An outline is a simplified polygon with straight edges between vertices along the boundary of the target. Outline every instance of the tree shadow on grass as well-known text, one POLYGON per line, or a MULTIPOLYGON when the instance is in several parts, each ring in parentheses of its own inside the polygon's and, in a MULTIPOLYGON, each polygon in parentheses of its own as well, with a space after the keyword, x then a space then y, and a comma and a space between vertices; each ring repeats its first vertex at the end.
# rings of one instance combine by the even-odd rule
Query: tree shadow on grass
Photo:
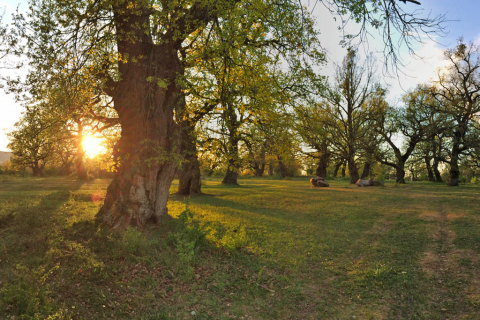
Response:
MULTIPOLYGON (((51 259, 52 243, 61 242, 60 236, 64 217, 61 208, 69 201, 71 194, 82 187, 83 182, 53 179, 29 179, 13 185, 9 192, 14 192, 18 197, 19 202, 5 209, 0 220, 0 236, 1 242, 0 249, 2 256, 0 263, 0 278, 4 280, 0 288, 0 318, 8 316, 18 316, 33 317, 39 313, 45 315, 53 314, 57 310, 49 301, 48 287, 46 281, 55 264, 51 259)), ((0 192, 0 200, 6 197, 8 200, 8 192, 0 192)))

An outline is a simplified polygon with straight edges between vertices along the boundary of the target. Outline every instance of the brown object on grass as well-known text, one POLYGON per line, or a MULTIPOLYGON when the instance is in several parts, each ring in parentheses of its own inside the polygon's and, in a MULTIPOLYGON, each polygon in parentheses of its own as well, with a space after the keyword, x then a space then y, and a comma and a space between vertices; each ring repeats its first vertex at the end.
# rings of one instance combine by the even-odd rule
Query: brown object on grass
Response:
POLYGON ((365 180, 359 179, 356 183, 356 184, 358 187, 369 186, 384 186, 384 182, 376 180, 375 180, 372 178, 368 179, 370 180, 365 180))
POLYGON ((317 176, 317 177, 310 179, 310 181, 313 187, 329 187, 329 184, 326 182, 325 182, 323 177, 321 177, 317 176))

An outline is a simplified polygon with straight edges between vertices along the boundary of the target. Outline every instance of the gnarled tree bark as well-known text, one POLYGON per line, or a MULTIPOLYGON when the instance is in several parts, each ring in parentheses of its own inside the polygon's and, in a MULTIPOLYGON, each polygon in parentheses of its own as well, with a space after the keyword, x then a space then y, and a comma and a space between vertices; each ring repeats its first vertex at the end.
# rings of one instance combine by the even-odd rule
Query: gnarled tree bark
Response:
POLYGON ((186 121, 182 121, 181 126, 182 147, 184 154, 184 156, 179 173, 179 184, 177 194, 183 195, 200 194, 201 192, 201 176, 195 140, 194 139, 194 128, 186 121))
POLYGON ((183 74, 184 69, 177 53, 182 43, 178 41, 170 41, 159 44, 153 44, 151 37, 145 29, 150 24, 147 4, 139 1, 136 6, 128 6, 127 2, 121 1, 114 5, 114 16, 117 33, 117 44, 119 54, 128 60, 119 62, 118 69, 122 79, 115 83, 107 82, 114 102, 114 106, 119 116, 122 132, 116 147, 117 151, 117 170, 111 183, 108 188, 104 204, 96 216, 113 228, 125 228, 129 226, 144 226, 149 220, 156 221, 168 218, 166 203, 169 195, 169 190, 180 156, 180 131, 174 120, 174 110, 183 110, 185 101, 181 88, 175 81, 178 74, 183 74), (166 86, 159 86, 158 81, 166 82, 166 86))
POLYGON ((237 179, 240 168, 239 155, 238 150, 238 146, 239 140, 236 135, 236 132, 231 132, 229 138, 229 142, 228 149, 227 153, 229 158, 228 159, 227 170, 223 180, 222 179, 222 184, 226 184, 237 185, 238 183, 237 179))
POLYGON ((432 158, 430 156, 426 156, 425 158, 426 170, 427 168, 428 181, 435 181, 434 173, 432 168, 431 163, 432 158))
POLYGON ((370 174, 371 162, 365 162, 361 176, 360 180, 361 179, 366 179, 370 174))
POLYGON ((327 174, 327 169, 330 158, 330 154, 328 151, 324 151, 319 158, 318 163, 316 170, 316 176, 326 178, 327 174))
POLYGON ((342 162, 339 162, 335 165, 333 173, 333 177, 337 177, 338 176, 338 172, 341 166, 342 166, 342 162))
POLYGON ((34 177, 38 177, 42 176, 43 171, 43 167, 39 162, 37 159, 36 161, 34 161, 32 166, 31 167, 33 171, 33 175, 34 177))
POLYGON ((438 159, 434 159, 433 167, 433 171, 435 176, 435 182, 443 182, 439 169, 438 170, 439 161, 438 159))

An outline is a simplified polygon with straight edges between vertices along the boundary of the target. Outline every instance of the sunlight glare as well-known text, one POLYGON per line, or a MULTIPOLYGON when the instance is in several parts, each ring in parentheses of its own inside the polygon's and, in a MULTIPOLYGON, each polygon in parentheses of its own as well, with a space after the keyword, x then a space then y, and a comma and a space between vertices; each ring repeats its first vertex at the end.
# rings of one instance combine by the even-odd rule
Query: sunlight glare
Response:
POLYGON ((102 145, 102 139, 97 137, 92 136, 88 136, 83 139, 83 146, 85 153, 86 156, 92 158, 105 151, 105 149, 102 145))

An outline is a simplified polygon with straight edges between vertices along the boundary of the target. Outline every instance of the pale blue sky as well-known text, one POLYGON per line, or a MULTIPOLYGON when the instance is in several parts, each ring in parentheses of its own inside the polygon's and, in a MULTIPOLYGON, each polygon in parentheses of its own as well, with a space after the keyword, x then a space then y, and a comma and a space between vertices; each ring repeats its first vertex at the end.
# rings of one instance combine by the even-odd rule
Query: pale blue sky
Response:
MULTIPOLYGON (((383 79, 390 87, 390 98, 394 99, 410 88, 419 83, 425 82, 434 76, 434 71, 442 65, 442 50, 455 45, 459 37, 463 36, 466 41, 472 41, 480 44, 480 25, 479 21, 480 1, 476 0, 419 0, 423 5, 408 4, 404 5, 406 9, 422 9, 427 13, 434 15, 446 13, 446 18, 451 21, 446 23, 448 34, 443 38, 435 38, 436 42, 426 39, 424 44, 418 45, 417 50, 418 54, 426 59, 421 61, 414 59, 406 54, 402 56, 403 60, 407 65, 404 71, 409 76, 398 79, 383 79)), ((329 61, 340 63, 346 51, 338 45, 341 36, 337 29, 338 24, 334 22, 330 14, 320 8, 319 3, 315 12, 321 33, 321 42, 328 51, 329 61)), ((14 101, 13 97, 6 95, 0 88, 0 151, 6 151, 8 142, 5 133, 13 128, 14 123, 21 117, 22 107, 14 101)), ((5 8, 5 17, 7 21, 14 10, 19 6, 20 11, 25 11, 27 7, 27 1, 21 0, 0 0, 0 8, 5 8)), ((369 50, 379 50, 381 46, 381 37, 377 36, 369 44, 369 50)), ((332 63, 322 70, 326 75, 332 75, 332 63)), ((313 6, 314 0, 309 0, 309 5, 313 6)), ((0 70, 4 75, 7 71, 0 70)))

